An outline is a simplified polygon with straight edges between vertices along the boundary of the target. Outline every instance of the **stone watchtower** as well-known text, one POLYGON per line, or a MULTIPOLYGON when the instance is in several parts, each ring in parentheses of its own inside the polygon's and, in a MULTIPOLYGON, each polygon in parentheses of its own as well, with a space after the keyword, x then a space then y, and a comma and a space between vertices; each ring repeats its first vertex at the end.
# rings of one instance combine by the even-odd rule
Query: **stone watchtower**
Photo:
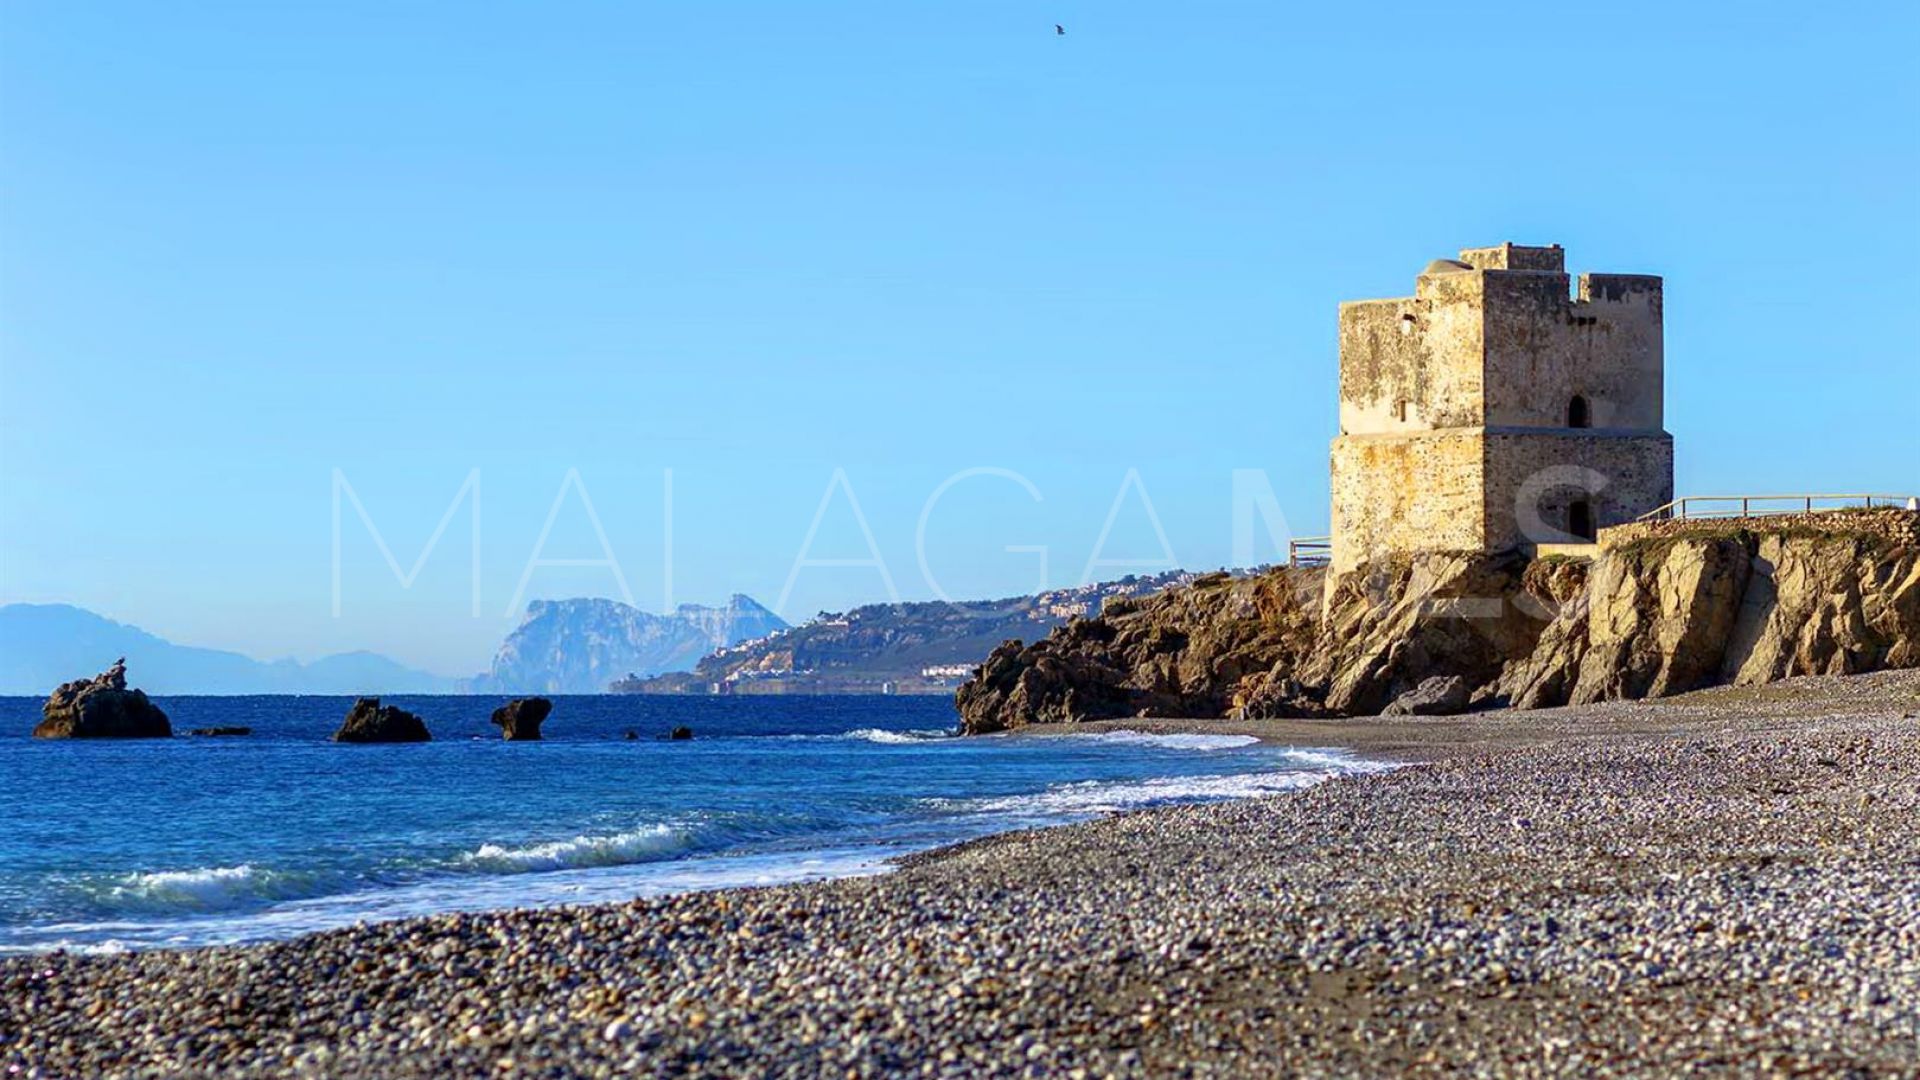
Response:
POLYGON ((1662 279, 1642 275, 1583 274, 1571 295, 1561 247, 1502 246, 1461 251, 1459 260, 1435 260, 1418 276, 1413 297, 1343 303, 1340 308, 1340 433, 1332 445, 1332 566, 1339 573, 1386 553, 1415 550, 1534 551, 1540 543, 1591 541, 1597 528, 1629 521, 1672 500, 1672 439, 1663 429, 1662 279))

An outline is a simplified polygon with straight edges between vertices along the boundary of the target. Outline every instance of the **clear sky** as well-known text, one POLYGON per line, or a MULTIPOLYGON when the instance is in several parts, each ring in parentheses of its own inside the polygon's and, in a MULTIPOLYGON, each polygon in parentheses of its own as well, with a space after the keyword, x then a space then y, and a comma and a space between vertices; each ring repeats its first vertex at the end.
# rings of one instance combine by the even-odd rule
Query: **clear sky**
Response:
MULTIPOLYGON (((1920 85, 1915 5, 1137 3, 1103 0, 834 3, 561 4, 6 4, 0 16, 0 600, 67 600, 179 640, 273 657, 369 648, 449 674, 483 669, 516 597, 630 594, 651 610, 667 599, 663 470, 673 471, 672 601, 778 600, 837 469, 844 469, 810 549, 815 559, 867 557, 851 489, 900 597, 930 597, 914 538, 928 496, 962 470, 992 468, 953 483, 928 517, 927 565, 955 598, 1031 591, 1043 545, 1051 584, 1079 580, 1129 475, 1096 578, 1164 557, 1142 490, 1180 563, 1207 569, 1233 560, 1233 470, 1263 469, 1295 533, 1325 531, 1339 299, 1406 294, 1428 259, 1499 241, 1565 244, 1571 268, 1666 276, 1668 410, 1681 492, 1920 489, 1920 85), (353 506, 343 498, 339 615, 332 605, 335 470, 408 571, 473 469, 481 490, 480 616, 471 614, 470 507, 461 504, 410 588, 399 585, 353 506), (545 559, 600 558, 594 515, 622 568, 527 566, 558 495, 545 559)), ((888 597, 874 566, 802 567, 782 611, 792 619, 888 597)))

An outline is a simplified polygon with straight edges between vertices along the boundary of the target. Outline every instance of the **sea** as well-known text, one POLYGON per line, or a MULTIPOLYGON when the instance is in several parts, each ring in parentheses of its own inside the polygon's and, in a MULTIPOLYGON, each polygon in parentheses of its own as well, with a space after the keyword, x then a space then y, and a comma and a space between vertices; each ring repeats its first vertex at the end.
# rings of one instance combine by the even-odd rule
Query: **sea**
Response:
POLYGON ((1114 733, 956 737, 957 715, 945 696, 557 696, 541 742, 505 742, 488 720, 499 699, 474 696, 395 696, 384 700, 421 715, 435 737, 429 744, 347 745, 328 741, 354 699, 334 696, 158 697, 177 734, 170 740, 32 740, 41 698, 0 698, 0 953, 126 950, 264 941, 362 922, 453 911, 617 901, 676 892, 885 872, 892 857, 969 838, 1155 806, 1260 796, 1295 789, 1336 774, 1382 768, 1331 747, 1279 747, 1239 735, 1114 733), (250 726, 246 737, 186 737, 189 728, 250 726), (695 732, 691 741, 666 738, 682 724, 695 732))

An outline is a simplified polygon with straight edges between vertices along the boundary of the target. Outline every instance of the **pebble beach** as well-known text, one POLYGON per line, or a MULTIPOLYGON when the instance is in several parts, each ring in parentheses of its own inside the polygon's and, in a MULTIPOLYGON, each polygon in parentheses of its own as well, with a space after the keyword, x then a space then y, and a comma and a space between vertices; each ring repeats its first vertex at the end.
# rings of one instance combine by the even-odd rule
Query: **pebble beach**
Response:
POLYGON ((1274 797, 1122 814, 1089 823, 1001 835, 908 858, 886 875, 795 886, 698 893, 618 905, 439 916, 368 925, 256 946, 100 955, 44 954, 0 960, 0 1065, 12 1076, 1242 1076, 1917 1075, 1920 1068, 1920 671, 1707 691, 1664 701, 1399 721, 1155 723, 1164 730, 1234 730, 1301 745, 1339 746, 1405 766, 1274 797))

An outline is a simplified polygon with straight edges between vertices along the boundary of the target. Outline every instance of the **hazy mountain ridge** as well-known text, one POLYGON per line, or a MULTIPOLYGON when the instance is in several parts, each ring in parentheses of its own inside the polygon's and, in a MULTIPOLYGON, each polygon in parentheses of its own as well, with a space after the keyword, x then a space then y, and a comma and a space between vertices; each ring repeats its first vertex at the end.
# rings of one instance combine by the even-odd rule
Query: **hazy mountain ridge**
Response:
POLYGON ((0 606, 0 694, 45 695, 60 683, 101 670, 118 657, 126 657, 132 683, 152 694, 268 694, 448 693, 460 690, 460 680, 414 669, 365 650, 332 655, 307 663, 286 659, 267 662, 230 651, 177 644, 138 628, 72 605, 16 603, 0 606))
POLYGON ((785 621, 749 597, 737 593, 721 608, 683 603, 672 614, 656 615, 617 601, 595 598, 532 601, 521 624, 502 643, 487 674, 472 681, 474 691, 506 693, 603 693, 617 678, 691 670, 703 657, 720 649, 786 629, 785 621))
POLYGON ((1192 573, 1174 571, 1151 576, 1129 576, 1121 580, 1053 590, 1035 595, 981 601, 884 603, 856 607, 843 614, 823 613, 805 624, 721 647, 682 673, 622 679, 613 688, 625 692, 707 692, 716 684, 730 692, 873 693, 886 689, 898 692, 947 692, 1006 639, 1037 639, 1072 618, 1097 615, 1109 598, 1149 594, 1193 580, 1192 573))

